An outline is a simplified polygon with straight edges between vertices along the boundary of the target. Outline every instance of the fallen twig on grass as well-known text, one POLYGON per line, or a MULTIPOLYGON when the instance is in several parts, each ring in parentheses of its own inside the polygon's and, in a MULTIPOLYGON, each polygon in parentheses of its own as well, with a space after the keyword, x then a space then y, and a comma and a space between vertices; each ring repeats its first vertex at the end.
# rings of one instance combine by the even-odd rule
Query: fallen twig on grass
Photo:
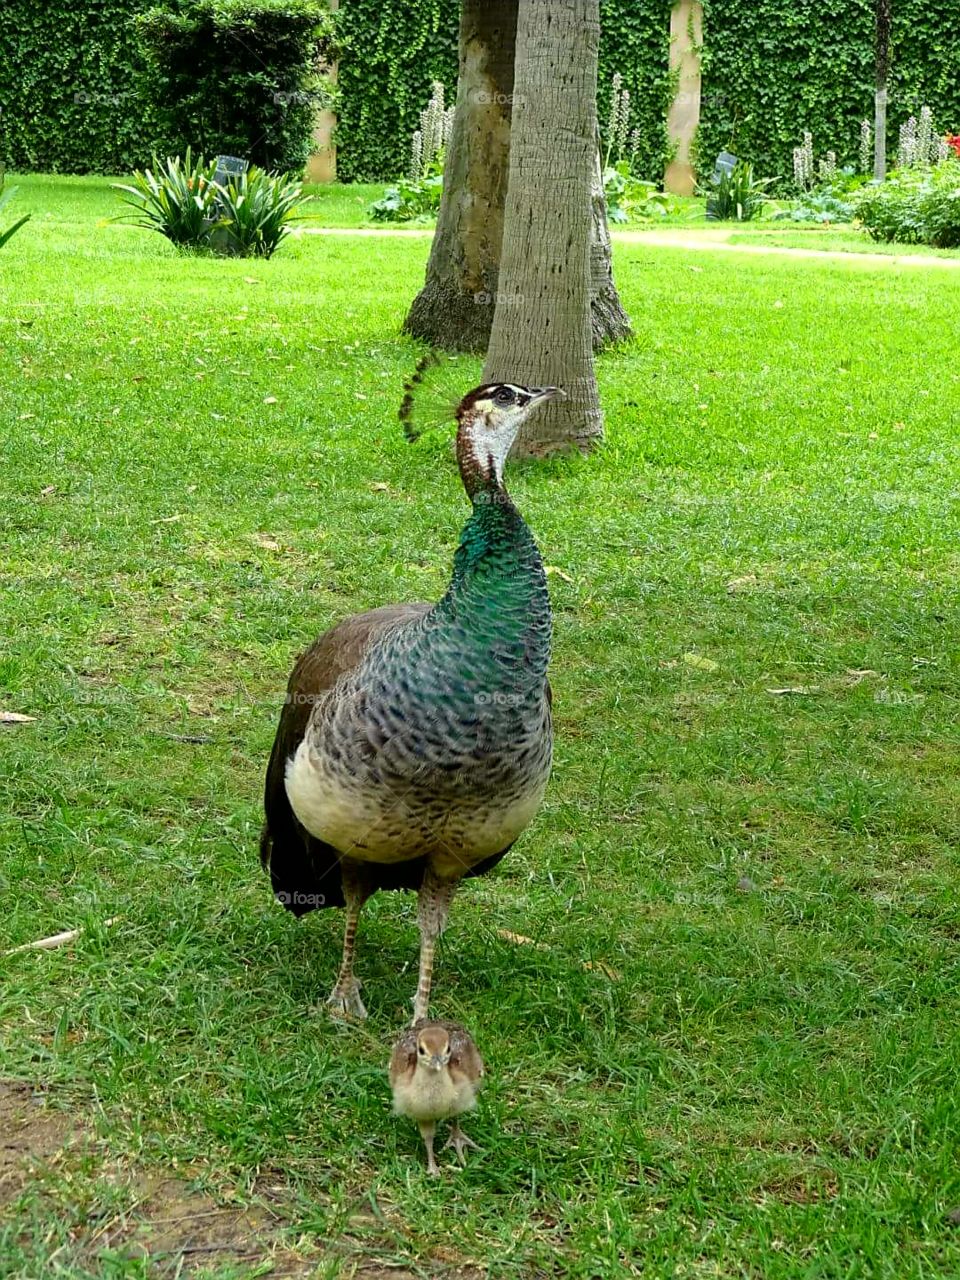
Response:
MULTIPOLYGON (((33 949, 55 949, 68 944, 78 939, 85 931, 82 926, 40 939, 18 945, 5 951, 3 955, 8 956, 33 949)), ((121 917, 117 916, 104 920, 104 927, 110 927, 119 921, 121 917)))

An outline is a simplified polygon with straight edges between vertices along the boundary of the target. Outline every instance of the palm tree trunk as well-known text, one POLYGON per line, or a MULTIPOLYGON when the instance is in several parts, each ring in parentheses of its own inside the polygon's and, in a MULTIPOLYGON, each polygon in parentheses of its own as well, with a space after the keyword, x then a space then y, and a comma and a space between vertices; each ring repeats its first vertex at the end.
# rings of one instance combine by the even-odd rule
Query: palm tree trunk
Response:
POLYGON ((483 380, 504 380, 534 385, 561 385, 568 399, 545 404, 524 428, 513 453, 537 457, 571 447, 587 449, 602 436, 602 422, 592 358, 590 290, 592 213, 591 192, 597 160, 596 80, 599 27, 599 0, 519 0, 510 163, 497 300, 483 380))
MULTIPOLYGON (((415 298, 404 323, 404 331, 442 349, 484 352, 489 340, 497 292, 509 163, 518 0, 462 0, 459 35, 459 78, 453 131, 445 165, 443 195, 424 285, 415 298)), ((592 215, 591 272, 592 331, 594 350, 629 336, 631 331, 613 280, 611 247, 600 169, 598 137, 596 170, 590 196, 592 215)))
POLYGON ((517 0, 463 0, 460 19, 458 92, 452 135, 445 163, 443 194, 424 285, 413 302, 403 330, 443 349, 484 351, 489 337, 497 290, 509 162, 517 0))

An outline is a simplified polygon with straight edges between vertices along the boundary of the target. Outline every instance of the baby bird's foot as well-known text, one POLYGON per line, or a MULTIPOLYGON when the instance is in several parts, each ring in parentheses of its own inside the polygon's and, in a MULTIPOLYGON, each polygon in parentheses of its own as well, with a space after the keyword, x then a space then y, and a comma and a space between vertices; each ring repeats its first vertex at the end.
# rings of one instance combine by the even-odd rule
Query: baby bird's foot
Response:
POLYGON ((331 1010, 332 1016, 345 1018, 349 1020, 365 1020, 368 1015, 360 997, 360 980, 352 976, 346 980, 339 980, 328 998, 327 1003, 331 1010))
POLYGON ((465 1148, 480 1150, 479 1146, 462 1131, 458 1124, 454 1123, 451 1127, 450 1135, 443 1149, 453 1147, 462 1166, 466 1163, 465 1148))

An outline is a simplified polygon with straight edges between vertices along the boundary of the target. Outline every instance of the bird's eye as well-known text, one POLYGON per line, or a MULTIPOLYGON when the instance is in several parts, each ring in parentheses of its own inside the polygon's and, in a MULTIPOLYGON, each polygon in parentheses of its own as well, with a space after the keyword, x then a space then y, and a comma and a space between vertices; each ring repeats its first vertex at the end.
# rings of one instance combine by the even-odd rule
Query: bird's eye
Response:
POLYGON ((507 406, 515 403, 516 397, 515 393, 511 388, 504 386, 499 386, 493 394, 493 399, 498 405, 507 406))

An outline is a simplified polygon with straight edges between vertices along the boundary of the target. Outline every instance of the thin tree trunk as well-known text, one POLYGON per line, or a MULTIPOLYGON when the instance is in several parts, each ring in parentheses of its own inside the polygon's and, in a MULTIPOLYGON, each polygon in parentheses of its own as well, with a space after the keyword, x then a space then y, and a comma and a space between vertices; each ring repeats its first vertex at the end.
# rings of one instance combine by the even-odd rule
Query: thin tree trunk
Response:
POLYGON ((874 178, 882 182, 886 175, 886 137, 891 19, 891 0, 876 0, 875 52, 875 67, 876 73, 874 133, 874 178))
POLYGON ((442 199, 424 285, 412 304, 404 325, 405 331, 443 349, 484 351, 488 342, 497 291, 509 160, 517 0, 463 0, 460 21, 458 90, 452 135, 446 158, 442 199))
POLYGON ((570 447, 589 449, 603 434, 592 354, 590 293, 592 208, 591 191, 597 160, 596 82, 599 29, 599 0, 519 0, 511 149, 498 294, 483 380, 501 380, 533 385, 561 385, 568 399, 545 404, 524 428, 513 452, 521 456, 539 456, 570 447))

